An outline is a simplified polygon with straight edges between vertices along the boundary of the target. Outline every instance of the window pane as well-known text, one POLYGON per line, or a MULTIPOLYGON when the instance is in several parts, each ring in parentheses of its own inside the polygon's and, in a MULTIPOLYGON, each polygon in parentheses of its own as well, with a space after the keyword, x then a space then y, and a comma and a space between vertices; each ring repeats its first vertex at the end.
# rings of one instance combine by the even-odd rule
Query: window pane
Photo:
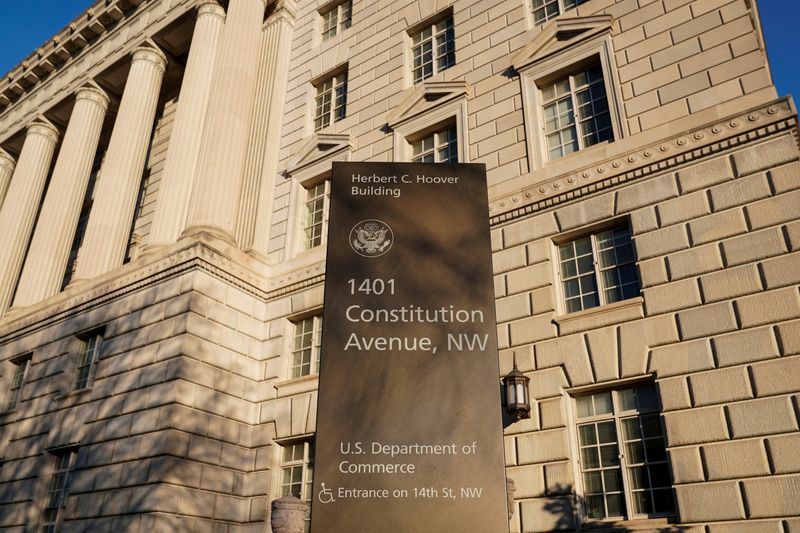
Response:
POLYGON ((616 444, 601 446, 600 449, 600 455, 601 463, 602 467, 607 467, 619 465, 619 453, 616 444))
POLYGON ((624 500, 621 494, 611 494, 606 497, 606 501, 608 508, 608 517, 617 517, 625 515, 625 507, 624 500))
POLYGON ((610 391, 604 393, 599 393, 594 395, 594 400, 595 410, 596 414, 609 414, 613 412, 613 405, 610 391))
POLYGON ((592 472, 588 472, 584 474, 584 489, 587 494, 598 493, 603 493, 603 486, 602 473, 599 471, 594 471, 592 472))
POLYGON ((656 490, 652 492, 652 496, 653 500, 655 513, 662 514, 675 512, 674 500, 671 489, 664 490, 656 490))
MULTIPOLYGON (((579 426, 579 441, 581 446, 593 445, 597 443, 597 441, 594 426, 594 424, 579 426)), ((582 415, 587 417, 588 415, 582 415)))
POLYGON ((586 448, 581 450, 581 457, 583 468, 587 469, 592 468, 598 468, 600 465, 599 457, 597 448, 591 447, 593 448, 586 448))
POLYGON ((588 518, 605 518, 604 500, 603 496, 588 496, 586 499, 587 513, 588 518))

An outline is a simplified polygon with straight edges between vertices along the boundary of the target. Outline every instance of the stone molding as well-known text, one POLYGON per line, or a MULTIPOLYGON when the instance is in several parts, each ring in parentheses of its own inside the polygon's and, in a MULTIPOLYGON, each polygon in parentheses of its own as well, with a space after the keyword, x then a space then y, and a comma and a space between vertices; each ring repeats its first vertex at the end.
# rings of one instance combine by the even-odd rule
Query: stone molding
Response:
POLYGON ((620 184, 654 175, 742 145, 758 141, 797 127, 797 115, 789 98, 783 98, 739 114, 716 121, 703 127, 676 135, 585 167, 530 186, 492 201, 489 206, 491 226, 498 225, 620 184))
POLYGON ((139 44, 148 37, 156 34, 175 20, 205 0, 99 0, 77 18, 10 71, 0 78, 0 139, 7 138, 26 126, 31 120, 30 109, 45 110, 80 88, 109 65, 128 55, 139 44), (115 44, 110 48, 106 45, 117 36, 128 31, 124 45, 115 44), (76 60, 81 62, 80 68, 71 69, 76 60), (140 24, 145 18, 149 18, 153 23, 140 24))
POLYGON ((511 58, 511 65, 518 72, 522 71, 543 59, 596 35, 604 33, 613 33, 614 18, 610 15, 595 15, 586 17, 556 18, 545 25, 542 30, 525 46, 511 58), (566 35, 568 39, 560 39, 566 35))
POLYGON ((208 236, 200 235, 198 240, 185 241, 157 256, 148 256, 127 265, 110 275, 100 276, 96 281, 86 281, 72 287, 52 298, 32 306, 13 310, 0 319, 0 346, 19 338, 127 295, 171 278, 195 271, 202 271, 263 301, 268 302, 324 282, 324 263, 320 263, 277 276, 271 279, 240 264, 252 259, 242 254, 244 261, 231 257, 242 253, 208 236))
POLYGON ((414 88, 397 107, 387 115, 386 121, 389 128, 394 129, 418 116, 423 115, 450 102, 463 98, 469 100, 472 96, 472 87, 465 81, 427 81, 414 88))

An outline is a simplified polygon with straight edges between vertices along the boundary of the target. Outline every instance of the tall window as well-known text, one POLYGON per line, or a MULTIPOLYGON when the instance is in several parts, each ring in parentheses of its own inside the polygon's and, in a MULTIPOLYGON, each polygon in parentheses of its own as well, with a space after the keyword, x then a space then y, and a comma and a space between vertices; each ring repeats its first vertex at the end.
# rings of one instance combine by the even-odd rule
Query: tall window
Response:
POLYGON ((294 333, 292 355, 291 377, 294 378, 316 374, 319 370, 320 353, 321 349, 322 319, 321 314, 298 321, 294 325, 294 333))
POLYGON ((675 513, 672 486, 658 407, 658 400, 654 386, 648 384, 617 390, 599 392, 575 398, 581 472, 585 505, 584 513, 588 519, 641 518, 675 513))
POLYGON ((602 68, 597 64, 578 71, 541 87, 545 135, 548 155, 551 161, 601 142, 613 140, 614 136, 602 68))
POLYGON ((532 0, 532 6, 534 21, 534 25, 540 25, 557 16, 564 11, 574 8, 588 0, 532 0))
POLYGON ((411 143, 412 147, 412 162, 421 162, 425 163, 442 162, 448 162, 453 163, 458 161, 458 141, 457 128, 455 125, 435 132, 411 143))
POLYGON ((322 39, 325 41, 340 33, 351 26, 352 12, 352 0, 347 0, 334 6, 329 10, 321 12, 322 20, 322 39))
POLYGON ((74 389, 79 390, 89 387, 94 377, 96 370, 96 366, 99 359, 100 350, 103 338, 102 332, 95 331, 81 337, 82 343, 81 350, 79 354, 74 377, 74 389))
POLYGON ((41 522, 41 533, 55 533, 59 528, 62 515, 62 511, 65 505, 68 492, 70 472, 74 465, 76 455, 76 451, 74 449, 56 452, 53 455, 52 469, 48 483, 45 504, 43 510, 41 522))
POLYGON ((629 227, 624 226, 581 237, 558 246, 559 252, 561 286, 565 312, 570 313, 635 297, 640 294, 640 289, 629 227))
POLYGON ((304 224, 304 249, 310 249, 321 245, 324 239, 325 223, 327 218, 329 197, 329 179, 311 187, 306 190, 306 194, 304 224))
POLYGON ((30 363, 31 359, 31 354, 27 354, 12 361, 14 368, 7 402, 6 403, 6 409, 11 410, 16 408, 20 400, 21 392, 30 363))
POLYGON ((327 79, 317 86, 316 106, 316 110, 314 122, 315 131, 322 129, 329 126, 334 122, 344 119, 346 115, 347 91, 347 85, 348 73, 345 71, 327 79))
POLYGON ((435 74, 449 68, 455 64, 455 38, 452 15, 426 27, 412 35, 413 76, 414 84, 431 77, 435 74))
POLYGON ((314 442, 306 441, 283 446, 281 466, 281 482, 280 497, 291 495, 310 503, 312 498, 312 491, 314 456, 314 442))

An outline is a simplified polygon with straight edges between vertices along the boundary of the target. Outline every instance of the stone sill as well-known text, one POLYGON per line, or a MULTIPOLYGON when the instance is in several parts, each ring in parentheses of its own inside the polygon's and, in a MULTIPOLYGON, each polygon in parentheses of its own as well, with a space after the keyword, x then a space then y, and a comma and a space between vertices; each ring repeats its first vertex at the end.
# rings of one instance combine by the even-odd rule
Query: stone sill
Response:
POLYGON ((639 296, 610 304, 589 309, 557 316, 552 320, 559 327, 559 335, 564 335, 644 317, 643 296, 639 296))
POLYGON ((582 525, 581 531, 590 531, 594 533, 611 533, 633 531, 653 531, 674 532, 688 531, 690 528, 686 527, 676 526, 674 520, 673 516, 647 519, 638 519, 617 521, 595 522, 587 522, 582 525))
POLYGON ((318 388, 318 374, 306 376, 283 381, 274 385, 277 392, 277 397, 280 398, 313 391, 318 388))

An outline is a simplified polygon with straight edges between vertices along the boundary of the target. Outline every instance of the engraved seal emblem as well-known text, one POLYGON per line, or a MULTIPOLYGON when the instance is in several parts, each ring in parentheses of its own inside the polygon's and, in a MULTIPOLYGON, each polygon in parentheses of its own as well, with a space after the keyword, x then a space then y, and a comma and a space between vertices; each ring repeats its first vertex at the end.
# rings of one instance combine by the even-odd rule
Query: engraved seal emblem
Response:
POLYGON ((394 240, 393 232, 387 224, 377 219, 369 219, 360 222, 354 226, 350 233, 350 244, 353 250, 358 254, 365 257, 378 257, 388 252, 392 245, 394 240))

